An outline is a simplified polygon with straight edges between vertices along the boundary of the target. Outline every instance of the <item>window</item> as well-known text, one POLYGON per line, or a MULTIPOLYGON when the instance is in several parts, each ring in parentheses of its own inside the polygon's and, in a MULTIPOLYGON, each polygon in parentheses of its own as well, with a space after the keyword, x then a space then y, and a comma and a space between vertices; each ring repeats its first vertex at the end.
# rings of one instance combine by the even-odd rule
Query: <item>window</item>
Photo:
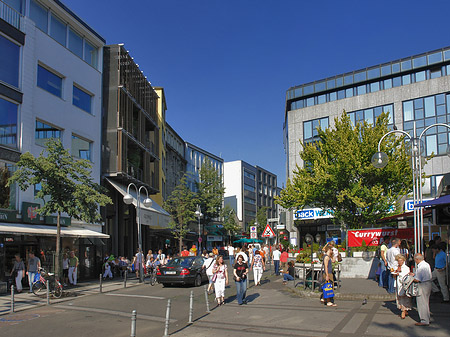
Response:
POLYGON ((20 46, 19 46, 6 38, 0 34, 0 66, 0 80, 11 85, 15 87, 19 87, 19 68, 20 50, 20 46))
POLYGON ((52 13, 51 15, 50 36, 52 37, 63 46, 66 46, 66 25, 60 20, 55 16, 52 13))
POLYGON ((83 38, 71 29, 69 29, 69 43, 68 48, 76 55, 81 58, 83 58, 83 38))
POLYGON ((318 139, 318 130, 316 129, 320 128, 324 130, 328 128, 328 117, 324 117, 326 118, 317 119, 309 121, 304 122, 303 125, 303 138, 304 142, 308 142, 317 141, 318 139))
POLYGON ((98 55, 97 48, 90 43, 86 41, 85 42, 85 47, 84 56, 84 60, 89 64, 95 68, 97 68, 97 61, 98 55))
POLYGON ((418 82, 426 80, 426 75, 425 71, 420 71, 422 72, 417 72, 415 75, 415 81, 418 82))
POLYGON ((256 201, 253 199, 248 197, 244 197, 244 202, 254 205, 256 204, 256 201))
POLYGON ((79 137, 75 135, 72 135, 72 155, 81 159, 85 159, 91 161, 91 145, 92 143, 79 137))
POLYGON ((380 90, 379 82, 373 82, 375 83, 371 83, 370 86, 370 91, 372 92, 376 92, 380 90))
POLYGON ((60 139, 61 137, 61 130, 53 126, 47 124, 38 120, 36 120, 35 138, 36 144, 43 146, 45 146, 45 144, 49 139, 56 138, 60 139))
POLYGON ((85 111, 89 113, 91 113, 91 106, 92 96, 84 91, 75 86, 73 86, 73 105, 74 105, 85 111))
POLYGON ((62 78, 39 65, 38 64, 37 86, 59 97, 62 97, 62 78))
POLYGON ((244 189, 251 192, 256 192, 256 191, 255 187, 244 183, 244 189))
POLYGON ((0 98, 0 144, 13 147, 17 147, 17 119, 18 105, 0 98))
POLYGON ((244 169, 244 176, 249 178, 253 180, 255 180, 255 175, 252 173, 244 169))
POLYGON ((34 21, 36 26, 44 32, 47 33, 48 31, 48 11, 33 0, 31 0, 30 5, 30 18, 34 21))

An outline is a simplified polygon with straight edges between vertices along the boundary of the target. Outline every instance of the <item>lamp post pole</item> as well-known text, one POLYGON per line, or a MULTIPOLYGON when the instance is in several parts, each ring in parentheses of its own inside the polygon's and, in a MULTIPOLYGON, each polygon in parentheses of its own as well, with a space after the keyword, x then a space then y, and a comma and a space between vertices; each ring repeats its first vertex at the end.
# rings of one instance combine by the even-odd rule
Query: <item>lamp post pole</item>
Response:
POLYGON ((200 256, 201 254, 201 245, 202 241, 201 234, 201 224, 200 219, 203 215, 201 212, 201 210, 200 205, 197 205, 197 209, 196 210, 195 215, 198 219, 198 243, 199 248, 198 250, 200 256))
POLYGON ((144 256, 142 250, 142 241, 141 224, 140 219, 141 205, 140 201, 141 189, 144 189, 146 193, 146 198, 143 202, 144 206, 149 207, 152 205, 152 200, 148 196, 148 190, 143 186, 138 187, 134 183, 130 183, 127 188, 127 194, 123 198, 124 203, 128 205, 132 203, 134 198, 129 192, 132 185, 135 189, 137 194, 136 203, 136 220, 137 224, 138 242, 138 256, 140 257, 139 270, 139 282, 142 283, 144 275, 143 274, 143 262, 144 256))
MULTIPOLYGON (((385 152, 381 152, 381 142, 388 136, 395 133, 399 133, 407 137, 410 142, 411 163, 413 174, 413 182, 414 224, 414 231, 415 253, 423 253, 423 226, 423 207, 416 207, 416 205, 422 202, 423 195, 422 186, 422 165, 423 153, 425 149, 422 139, 423 135, 432 127, 445 127, 450 129, 449 125, 442 123, 433 124, 427 127, 417 136, 416 122, 413 122, 413 136, 402 130, 393 130, 382 136, 378 143, 378 152, 373 155, 372 160, 372 164, 377 168, 382 168, 386 166, 388 161, 388 157, 385 152)), ((450 155, 450 144, 447 149, 447 155, 450 155)))

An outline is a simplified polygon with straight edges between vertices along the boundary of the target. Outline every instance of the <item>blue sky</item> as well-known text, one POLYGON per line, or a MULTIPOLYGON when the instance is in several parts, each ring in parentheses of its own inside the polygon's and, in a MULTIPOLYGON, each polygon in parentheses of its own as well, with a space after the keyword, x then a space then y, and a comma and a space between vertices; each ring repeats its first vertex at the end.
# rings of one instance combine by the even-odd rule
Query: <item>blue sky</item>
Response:
POLYGON ((107 40, 107 44, 123 43, 153 85, 164 87, 168 107, 166 119, 184 139, 229 161, 241 159, 251 164, 260 166, 278 175, 279 187, 285 180, 285 157, 282 128, 284 120, 286 90, 292 86, 432 50, 450 45, 449 25, 450 1, 381 1, 233 0, 127 0, 61 0, 107 40))

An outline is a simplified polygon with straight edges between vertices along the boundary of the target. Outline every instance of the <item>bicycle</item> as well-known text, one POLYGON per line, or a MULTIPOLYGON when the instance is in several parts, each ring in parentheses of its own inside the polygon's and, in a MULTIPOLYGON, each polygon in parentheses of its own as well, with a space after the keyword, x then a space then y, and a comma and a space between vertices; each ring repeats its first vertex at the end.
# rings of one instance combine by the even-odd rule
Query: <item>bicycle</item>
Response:
POLYGON ((47 273, 43 268, 39 268, 39 279, 32 284, 32 291, 36 296, 41 297, 45 297, 46 295, 47 282, 49 282, 49 290, 56 299, 62 297, 63 287, 59 281, 53 273, 47 273))
POLYGON ((157 267, 152 267, 150 272, 148 272, 148 270, 151 268, 147 267, 147 273, 146 272, 145 277, 149 277, 149 282, 153 287, 157 282, 156 277, 157 271, 157 267))

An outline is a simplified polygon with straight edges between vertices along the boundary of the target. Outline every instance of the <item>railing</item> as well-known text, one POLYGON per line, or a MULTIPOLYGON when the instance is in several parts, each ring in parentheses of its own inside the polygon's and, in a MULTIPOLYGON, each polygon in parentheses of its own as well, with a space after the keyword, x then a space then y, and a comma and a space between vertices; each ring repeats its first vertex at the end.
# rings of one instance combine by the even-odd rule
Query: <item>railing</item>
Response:
POLYGON ((4 20, 10 24, 11 25, 20 30, 21 28, 21 23, 22 15, 14 9, 9 6, 2 1, 0 0, 0 18, 4 20))
POLYGON ((143 170, 133 165, 129 162, 127 162, 127 174, 138 180, 143 181, 143 170))

